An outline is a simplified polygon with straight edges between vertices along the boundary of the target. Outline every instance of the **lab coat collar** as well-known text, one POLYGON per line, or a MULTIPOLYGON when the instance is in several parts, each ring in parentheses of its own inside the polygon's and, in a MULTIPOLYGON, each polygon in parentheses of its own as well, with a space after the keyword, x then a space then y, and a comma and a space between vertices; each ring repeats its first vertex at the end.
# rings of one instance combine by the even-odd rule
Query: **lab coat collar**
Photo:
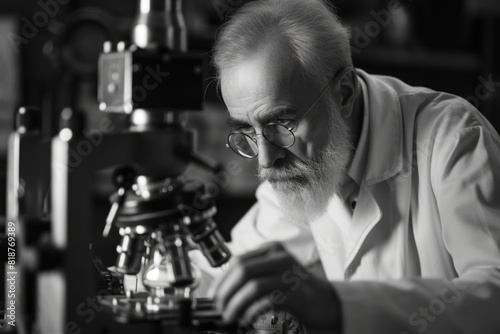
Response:
MULTIPOLYGON (((340 280, 344 279, 348 280, 357 267, 356 259, 359 252, 370 232, 380 221, 382 217, 382 213, 369 187, 364 184, 362 184, 355 210, 350 223, 349 228, 348 236, 345 241, 341 241, 339 225, 338 219, 342 219, 339 213, 331 210, 310 225, 312 234, 316 243, 318 254, 323 264, 324 272, 329 280, 340 280)), ((333 196, 331 205, 333 209, 335 205, 334 201, 342 201, 338 196, 333 196)))
POLYGON ((353 262, 358 254, 360 249, 374 226, 378 224, 382 217, 382 212, 371 191, 368 186, 363 185, 361 189, 356 208, 353 214, 352 220, 349 232, 347 252, 347 257, 344 268, 345 272, 345 277, 349 277, 351 273, 355 270, 353 262))
POLYGON ((357 69, 357 74, 366 84, 366 95, 364 103, 365 113, 365 117, 368 117, 368 134, 366 143, 359 143, 358 147, 364 147, 368 151, 367 155, 363 181, 368 186, 384 181, 392 177, 401 171, 403 164, 403 129, 401 108, 397 94, 394 89, 377 77, 369 75, 364 71, 357 69), (376 128, 378 131, 371 131, 376 128))
MULTIPOLYGON (((382 212, 373 194, 374 186, 378 183, 385 181, 399 173, 403 168, 403 124, 401 107, 395 90, 376 76, 372 76, 361 70, 357 69, 358 76, 366 84, 363 89, 365 114, 366 119, 363 126, 368 126, 365 133, 362 137, 366 142, 357 144, 366 158, 357 160, 365 162, 363 178, 356 208, 353 215, 349 233, 347 252, 347 257, 344 269, 345 278, 349 279, 351 273, 356 269, 356 258, 361 248, 372 229, 379 223, 382 217, 382 212)), ((362 170, 363 166, 358 166, 357 170, 362 170)))
MULTIPOLYGON (((330 279, 338 279, 343 276, 347 280, 355 270, 357 256, 366 239, 373 228, 381 221, 382 212, 373 194, 373 188, 376 184, 387 180, 400 172, 403 165, 403 126, 401 108, 396 91, 377 77, 371 76, 361 70, 357 69, 358 76, 363 80, 364 112, 364 118, 361 136, 348 173, 360 186, 359 196, 351 222, 348 239, 345 246, 346 256, 343 266, 332 257, 331 253, 319 247, 318 251, 323 263, 326 275, 330 279)), ((331 220, 336 218, 325 215, 311 225, 316 241, 321 240, 323 236, 332 235, 334 227, 331 220)))

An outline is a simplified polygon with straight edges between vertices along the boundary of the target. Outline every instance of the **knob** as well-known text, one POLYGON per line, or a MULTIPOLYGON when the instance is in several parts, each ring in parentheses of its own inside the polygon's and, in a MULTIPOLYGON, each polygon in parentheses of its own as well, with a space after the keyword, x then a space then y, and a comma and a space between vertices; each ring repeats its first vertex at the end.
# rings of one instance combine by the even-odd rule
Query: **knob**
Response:
POLYGON ((38 130, 40 130, 41 126, 41 116, 39 108, 27 106, 19 107, 16 117, 16 128, 22 133, 38 130))
POLYGON ((106 219, 106 223, 105 227, 103 231, 103 237, 106 238, 107 237, 116 218, 117 213, 119 209, 123 203, 125 199, 127 190, 131 188, 134 183, 136 173, 135 173, 134 169, 128 166, 126 166, 117 169, 114 173, 113 178, 114 183, 118 188, 115 199, 114 199, 110 210, 106 219))

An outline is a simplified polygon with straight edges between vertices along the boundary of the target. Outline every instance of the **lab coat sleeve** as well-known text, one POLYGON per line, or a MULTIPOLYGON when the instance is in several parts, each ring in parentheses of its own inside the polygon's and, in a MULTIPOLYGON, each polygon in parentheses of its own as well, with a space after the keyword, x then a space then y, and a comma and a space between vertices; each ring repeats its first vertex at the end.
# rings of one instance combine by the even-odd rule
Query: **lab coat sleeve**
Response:
POLYGON ((360 281, 331 283, 342 301, 345 334, 376 333, 422 333, 431 334, 454 333, 500 333, 500 140, 494 130, 482 121, 474 121, 468 126, 463 126, 458 130, 447 128, 446 140, 437 141, 432 153, 431 178, 434 194, 434 199, 439 210, 440 221, 427 222, 431 224, 441 224, 443 242, 454 264, 457 277, 452 279, 415 278, 381 282, 366 282, 360 281))

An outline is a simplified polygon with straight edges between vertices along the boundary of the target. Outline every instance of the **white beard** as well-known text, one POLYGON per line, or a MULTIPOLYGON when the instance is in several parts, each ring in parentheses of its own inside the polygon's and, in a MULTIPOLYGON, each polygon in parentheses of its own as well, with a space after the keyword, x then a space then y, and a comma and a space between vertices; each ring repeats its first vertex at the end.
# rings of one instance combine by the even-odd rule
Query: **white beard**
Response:
POLYGON ((285 215, 297 223, 302 223, 306 224, 315 220, 324 214, 333 195, 339 191, 347 175, 347 167, 350 161, 353 148, 349 138, 349 132, 347 122, 339 116, 333 115, 330 121, 330 133, 327 145, 311 162, 307 163, 300 161, 294 162, 277 169, 263 169, 259 167, 258 175, 261 181, 269 181, 276 193, 278 201, 285 215))

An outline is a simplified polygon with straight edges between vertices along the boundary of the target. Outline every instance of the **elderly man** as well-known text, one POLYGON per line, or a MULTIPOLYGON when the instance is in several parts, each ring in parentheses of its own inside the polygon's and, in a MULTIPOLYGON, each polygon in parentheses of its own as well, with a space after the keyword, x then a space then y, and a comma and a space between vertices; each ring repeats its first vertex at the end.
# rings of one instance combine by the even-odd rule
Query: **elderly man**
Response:
POLYGON ((500 333, 500 139, 492 126, 466 101, 456 96, 419 87, 412 87, 394 78, 371 75, 352 67, 348 32, 328 5, 319 0, 261 0, 245 5, 222 29, 215 46, 214 60, 224 101, 228 109, 230 130, 228 146, 241 157, 258 159, 258 174, 262 182, 257 191, 257 202, 232 231, 232 248, 239 256, 215 285, 216 300, 226 322, 247 321, 264 310, 285 310, 294 314, 307 330, 352 333, 500 333), (312 269, 319 264, 324 273, 312 269))

